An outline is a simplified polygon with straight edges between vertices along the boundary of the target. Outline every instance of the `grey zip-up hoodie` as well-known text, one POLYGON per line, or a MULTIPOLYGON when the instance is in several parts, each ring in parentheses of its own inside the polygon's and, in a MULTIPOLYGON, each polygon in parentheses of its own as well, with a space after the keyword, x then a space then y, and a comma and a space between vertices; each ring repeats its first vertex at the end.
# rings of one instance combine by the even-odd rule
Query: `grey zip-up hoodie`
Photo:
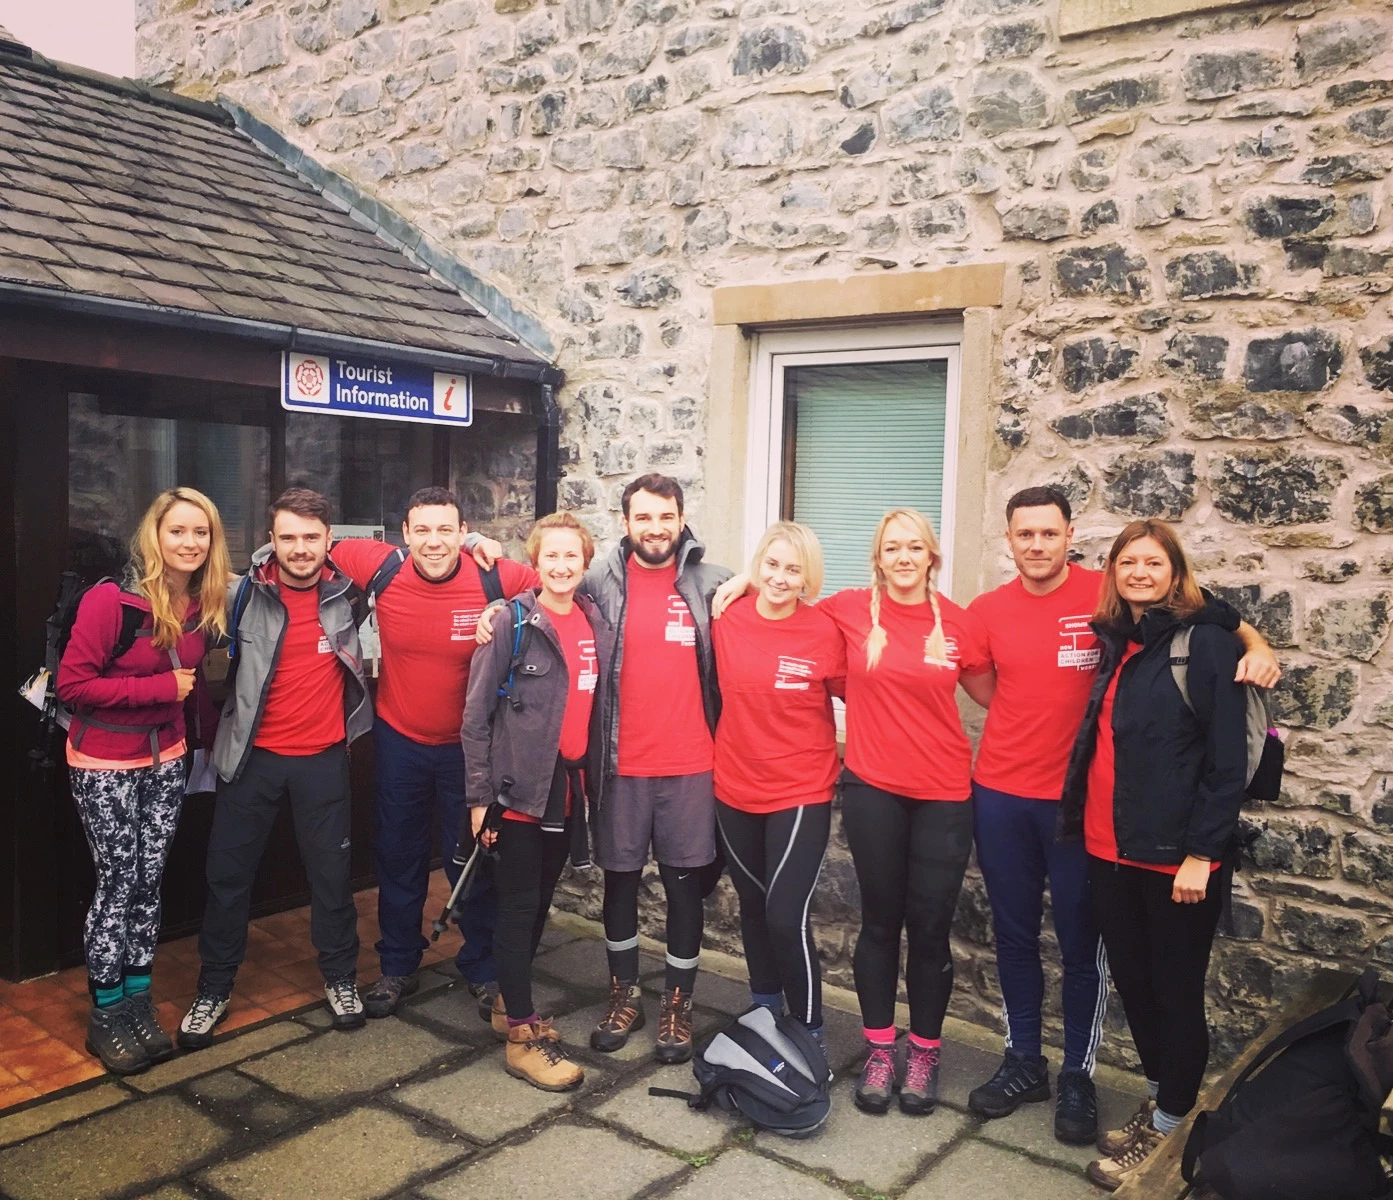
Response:
MULTIPOLYGON (((711 600, 717 588, 734 574, 727 568, 703 562, 704 547, 688 526, 678 538, 676 588, 691 612, 696 630, 699 675, 707 724, 714 735, 721 707, 710 630, 711 600)), ((594 601, 619 638, 610 671, 604 706, 604 722, 607 778, 618 774, 619 722, 619 681, 624 649, 624 618, 627 596, 627 565, 634 548, 626 536, 607 556, 591 565, 580 590, 594 601)))
MULTIPOLYGON (((249 576, 250 580, 236 629, 235 685, 224 706, 213 750, 213 765, 221 779, 233 783, 243 771, 257 734, 271 680, 277 667, 288 618, 273 564, 272 547, 266 544, 253 555, 249 576)), ((355 590, 351 581, 329 563, 319 585, 319 614, 321 626, 335 654, 346 669, 344 693, 346 739, 350 743, 371 730, 374 717, 365 679, 352 596, 355 590)), ((238 576, 229 583, 227 604, 230 618, 236 611, 237 597, 244 577, 238 576)))

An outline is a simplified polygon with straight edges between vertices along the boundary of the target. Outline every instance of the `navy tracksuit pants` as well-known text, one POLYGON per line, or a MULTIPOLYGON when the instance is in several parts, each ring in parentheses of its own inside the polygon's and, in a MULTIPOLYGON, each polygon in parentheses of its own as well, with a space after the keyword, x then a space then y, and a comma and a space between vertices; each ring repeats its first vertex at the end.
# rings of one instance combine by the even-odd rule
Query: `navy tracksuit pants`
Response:
MULTIPOLYGON (((376 788, 374 823, 374 864, 379 886, 378 911, 381 938, 376 945, 383 975, 407 976, 415 972, 429 943, 422 930, 438 811, 441 853, 452 887, 462 869, 452 861, 465 800, 465 764, 461 744, 431 745, 415 742, 378 717, 374 725, 376 788)), ((498 978, 493 959, 493 938, 497 915, 497 898, 490 859, 481 858, 466 892, 459 925, 464 942, 455 960, 463 978, 478 985, 498 978)))
POLYGON ((1088 862, 1083 843, 1056 844, 1057 802, 1008 795, 973 783, 974 831, 978 861, 992 909, 999 977, 1008 1028, 1007 1047, 1026 1056, 1040 1057, 1044 979, 1040 951, 1044 890, 1049 885, 1055 929, 1063 962, 1064 1068, 1092 1072, 1102 1034, 1107 992, 1106 959, 1092 911, 1088 882, 1088 862))

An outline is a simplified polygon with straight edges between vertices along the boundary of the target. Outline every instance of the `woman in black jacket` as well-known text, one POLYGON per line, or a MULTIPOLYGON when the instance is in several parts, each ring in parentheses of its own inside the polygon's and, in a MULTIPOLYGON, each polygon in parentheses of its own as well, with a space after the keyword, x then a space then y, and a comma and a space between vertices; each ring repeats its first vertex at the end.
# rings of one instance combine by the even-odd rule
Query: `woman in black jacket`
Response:
POLYGON ((1233 610, 1202 595, 1174 530, 1160 519, 1126 525, 1110 549, 1094 627, 1103 643, 1103 659, 1070 762, 1060 812, 1061 838, 1083 837, 1088 855, 1092 903, 1114 979, 1152 1095, 1124 1129, 1100 1135, 1099 1146, 1106 1156, 1087 1168, 1092 1183, 1113 1191, 1132 1175, 1194 1106, 1209 1054, 1204 985, 1210 951, 1221 909, 1219 863, 1231 844, 1247 781, 1246 702, 1243 685, 1233 681, 1241 649, 1232 634, 1233 610), (1176 683, 1171 643, 1178 629, 1191 627, 1187 674, 1188 705, 1176 683))
POLYGON ((500 609, 492 641, 478 650, 472 664, 462 726, 469 822, 461 831, 461 845, 476 836, 496 853, 495 879, 499 897, 494 943, 500 990, 491 1016, 495 1034, 507 1042, 506 1071, 546 1091, 567 1091, 583 1082, 583 1070, 564 1055, 551 1021, 539 1017, 532 999, 531 968, 555 887, 568 855, 576 866, 588 865, 587 805, 598 804, 602 787, 604 690, 615 647, 615 635, 593 603, 575 593, 595 551, 590 533, 571 513, 555 513, 536 521, 525 546, 541 586, 500 609), (499 818, 486 823, 485 812, 493 805, 499 818))

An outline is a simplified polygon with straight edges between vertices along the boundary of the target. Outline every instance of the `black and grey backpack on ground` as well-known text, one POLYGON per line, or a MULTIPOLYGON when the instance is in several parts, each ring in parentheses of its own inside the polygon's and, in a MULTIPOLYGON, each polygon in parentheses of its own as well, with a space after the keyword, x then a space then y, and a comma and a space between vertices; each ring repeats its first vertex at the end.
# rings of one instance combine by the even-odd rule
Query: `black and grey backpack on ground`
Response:
POLYGON ((1393 1152, 1393 1139, 1379 1132, 1380 1111, 1393 1083, 1393 1023, 1387 1006, 1377 999, 1378 979, 1370 968, 1351 997, 1293 1025, 1268 1043, 1234 1082, 1216 1110, 1200 1113, 1184 1148, 1183 1173, 1186 1181, 1203 1184, 1224 1200, 1372 1200, 1393 1191, 1381 1158, 1393 1152))
POLYGON ((821 1046, 802 1024, 787 1015, 776 1018, 769 1009, 757 1005, 699 1047, 693 1059, 693 1072, 700 1091, 694 1094, 665 1088, 649 1088, 649 1095, 682 1098, 694 1109, 718 1108, 745 1117, 761 1129, 784 1136, 801 1138, 815 1133, 829 1117, 831 1073, 821 1046))

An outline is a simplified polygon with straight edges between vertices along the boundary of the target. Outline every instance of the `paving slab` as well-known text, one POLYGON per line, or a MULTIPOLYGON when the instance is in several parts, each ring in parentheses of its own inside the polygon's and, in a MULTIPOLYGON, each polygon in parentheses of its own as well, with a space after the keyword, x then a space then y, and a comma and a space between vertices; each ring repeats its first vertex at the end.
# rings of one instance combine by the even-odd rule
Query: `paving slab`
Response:
POLYGON ((760 1200, 845 1200, 845 1192, 800 1171, 742 1149, 729 1149, 712 1163, 696 1170, 692 1178, 670 1194, 674 1200, 744 1200, 748 1197, 756 1197, 760 1200))
POLYGON ((143 1092, 154 1092, 242 1061, 253 1056, 300 1040, 308 1036, 308 1030, 293 1021, 279 1021, 238 1035, 215 1040, 212 1046, 204 1050, 181 1053, 173 1059, 139 1075, 128 1077, 126 1082, 143 1092))
MULTIPOLYGON (((509 1200, 593 1200, 625 1200, 688 1169, 679 1158, 632 1143, 610 1131, 562 1123, 551 1126, 531 1140, 505 1148, 417 1189, 431 1200, 478 1200, 485 1197, 505 1197, 509 1200)), ((720 1200, 731 1200, 731 1196, 754 1193, 729 1193, 720 1200)))
MULTIPOLYGON (((1065 1169, 1081 1172, 1089 1162, 1099 1157, 1096 1147, 1091 1144, 1079 1146, 1059 1142, 1053 1135, 1054 1099, 1048 1101, 1024 1105, 1009 1117, 984 1121, 978 1135, 981 1140, 1026 1151, 1038 1157, 1053 1161, 1065 1169)), ((1100 1127, 1108 1129, 1121 1127, 1133 1114, 1138 1106, 1135 1099, 1107 1089, 1098 1089, 1100 1127)))
POLYGON ((0 1147, 11 1145, 22 1140, 47 1132, 62 1124, 111 1108, 130 1099, 130 1093, 116 1084, 107 1082, 71 1095, 48 1101, 23 1111, 0 1115, 0 1147))
POLYGON ((694 1091, 694 1082, 689 1076, 674 1080, 674 1073, 659 1066, 590 1110, 592 1115, 666 1147, 691 1155, 705 1155, 716 1149, 734 1132, 746 1126, 744 1121, 714 1107, 704 1112, 697 1112, 675 1098, 649 1096, 648 1090, 652 1085, 694 1091))
POLYGON ((939 1153, 973 1123, 964 1115, 945 1108, 923 1117, 909 1117, 895 1109, 880 1117, 857 1111, 852 1098, 855 1081, 847 1078, 833 1086, 831 1115, 823 1129, 811 1138, 794 1140, 767 1133, 755 1133, 754 1149, 792 1161, 817 1172, 828 1171, 850 1184, 863 1184, 875 1191, 894 1190, 908 1182, 927 1158, 939 1153))
POLYGON ((350 1032, 330 1032, 246 1064, 242 1071, 284 1093, 316 1104, 375 1091, 446 1056, 461 1052, 461 1047, 404 1020, 369 1021, 366 1028, 350 1032))
MULTIPOLYGON (((940 1102, 966 1110, 968 1095, 972 1090, 992 1077, 1002 1061, 1002 1052, 985 1051, 956 1042, 944 1044, 941 1056, 940 1081, 940 1102)), ((897 1060, 902 1061, 908 1038, 901 1038, 897 1051, 897 1060)))
POLYGON ((607 990, 609 985, 609 977, 605 946, 601 939, 579 938, 538 955, 535 960, 535 968, 571 985, 607 990))
POLYGON ((143 1183, 182 1173, 188 1167, 223 1148, 232 1136, 209 1116, 170 1093, 134 1103, 124 1104, 0 1152, 0 1192, 16 1200, 97 1200, 143 1183))
MULTIPOLYGON (((485 1045, 497 1042, 489 1024, 479 1017, 477 1001, 462 984, 454 984, 420 1000, 412 999, 400 1013, 409 1020, 422 1019, 474 1045, 485 1045)), ((539 1012, 546 1016, 565 1009, 569 1005, 568 992, 560 985, 538 980, 533 987, 534 1002, 539 1012)))
MULTIPOLYGON (((609 1054, 589 1050, 589 1033, 607 1012, 607 1002, 598 1002, 561 1017, 556 1023, 568 1045, 575 1047, 587 1061, 611 1061, 619 1063, 630 1063, 652 1059, 658 1025, 659 1005, 653 996, 645 994, 643 998, 646 1020, 643 1028, 631 1034, 624 1047, 609 1054)), ((730 1021, 726 1015, 695 1008, 693 1012, 693 1035, 696 1042, 730 1021)), ((690 1068, 683 1064, 684 1073, 682 1087, 690 1080, 690 1068)))
POLYGON ((901 1200, 943 1200, 947 1197, 970 1196, 975 1200, 1068 1200, 1078 1200, 1104 1195, 1089 1184, 1080 1172, 1070 1172, 1039 1164, 1017 1152, 972 1139, 965 1141, 932 1166, 919 1181, 902 1195, 901 1200))
POLYGON ((852 1013, 837 1009, 823 1007, 824 1029, 824 1044, 829 1066, 836 1073, 844 1072, 854 1064, 858 1070, 862 1059, 864 1043, 863 1027, 859 1013, 852 1013))
POLYGON ((574 1092, 556 1093, 543 1091, 506 1074, 503 1047, 461 1068, 443 1072, 437 1076, 390 1092, 390 1101, 449 1124, 472 1139, 485 1144, 495 1142, 546 1117, 572 1107, 576 1101, 607 1081, 608 1073, 587 1064, 585 1082, 574 1092))
POLYGON ((376 1108, 359 1108, 322 1125, 201 1173, 199 1179, 237 1200, 299 1200, 314 1196, 331 1196, 338 1200, 370 1200, 399 1191, 416 1177, 446 1165, 470 1152, 469 1145, 440 1137, 422 1123, 376 1108))
POLYGON ((184 1088, 197 1104, 207 1107, 224 1121, 258 1133, 271 1133, 299 1123, 310 1115, 311 1110, 280 1096, 266 1086, 231 1069, 196 1079, 184 1088))

